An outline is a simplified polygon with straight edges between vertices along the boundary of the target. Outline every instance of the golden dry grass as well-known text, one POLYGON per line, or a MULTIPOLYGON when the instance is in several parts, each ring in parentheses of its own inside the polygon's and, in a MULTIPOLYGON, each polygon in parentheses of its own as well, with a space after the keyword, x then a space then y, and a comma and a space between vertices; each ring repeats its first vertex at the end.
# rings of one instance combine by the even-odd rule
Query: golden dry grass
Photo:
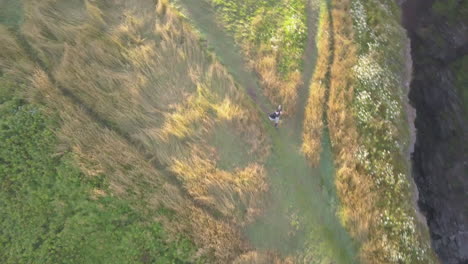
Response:
POLYGON ((384 233, 376 229, 378 219, 377 193, 373 191, 375 187, 375 181, 361 168, 355 156, 359 146, 359 136, 352 108, 355 81, 351 70, 357 60, 357 47, 354 42, 353 27, 353 22, 349 12, 351 1, 347 0, 333 0, 331 7, 331 17, 333 26, 334 42, 334 60, 331 66, 330 85, 330 91, 327 114, 330 133, 337 169, 335 184, 341 201, 340 215, 343 223, 354 238, 361 243, 360 258, 363 263, 385 263, 377 254, 382 247, 380 240, 384 233))
MULTIPOLYGON (((251 66, 257 73, 260 79, 261 86, 264 90, 265 94, 273 104, 279 104, 287 106, 286 115, 293 115, 296 110, 297 97, 299 93, 299 89, 302 84, 301 73, 297 71, 289 73, 286 78, 281 78, 277 70, 277 61, 276 56, 273 51, 267 50, 269 51, 255 53, 251 52, 248 53, 252 58, 251 66)), ((245 48, 248 50, 251 48, 245 48)))
MULTIPOLYGON (((431 254, 424 251, 417 252, 418 256, 407 254, 407 248, 398 244, 409 240, 407 235, 414 231, 403 231, 398 233, 382 224, 382 214, 386 214, 390 210, 395 210, 394 215, 403 214, 411 215, 413 210, 407 200, 392 196, 395 190, 394 186, 377 187, 379 182, 375 173, 379 169, 374 167, 369 168, 358 159, 358 153, 372 137, 374 145, 379 143, 376 139, 384 135, 377 131, 364 131, 358 124, 355 114, 355 87, 359 86, 354 68, 358 61, 358 51, 359 45, 356 41, 351 12, 351 0, 334 0, 329 4, 330 14, 328 23, 331 28, 330 33, 333 41, 329 42, 328 35, 319 36, 319 57, 311 88, 309 100, 306 112, 303 136, 304 143, 302 149, 312 163, 317 164, 319 158, 321 133, 323 129, 322 116, 324 110, 320 107, 327 101, 326 115, 330 134, 336 169, 335 183, 340 202, 339 215, 343 224, 354 239, 358 242, 360 247, 359 258, 361 263, 383 264, 388 263, 408 263, 425 262, 423 254, 431 254), (333 58, 331 65, 322 55, 328 55, 328 50, 321 50, 321 45, 329 45, 333 58), (325 79, 328 83, 322 80, 329 68, 329 80, 325 79), (397 207, 390 208, 389 203, 398 203, 397 207)), ((400 153, 393 153, 389 158, 392 161, 398 160, 400 153)), ((373 123, 383 123, 382 119, 374 118, 373 123)), ((420 246, 409 242, 410 246, 419 250, 420 246)), ((373 162, 376 157, 367 156, 368 162, 373 162)), ((404 198, 409 192, 400 190, 404 198)), ((405 225, 412 226, 407 222, 399 226, 405 225)))
MULTIPOLYGON (((249 248, 239 230, 239 226, 252 220, 259 212, 263 194, 267 189, 263 163, 269 151, 269 143, 262 130, 257 112, 247 110, 252 107, 241 90, 237 88, 225 69, 206 52, 191 29, 165 1, 121 1, 101 2, 88 0, 81 3, 48 0, 40 1, 24 1, 25 19, 20 31, 30 46, 21 46, 12 34, 1 26, 0 61, 3 70, 17 80, 28 84, 27 93, 30 99, 46 104, 51 114, 58 115, 61 125, 60 136, 63 148, 71 149, 77 163, 88 177, 106 176, 112 194, 133 199, 141 199, 155 209, 162 207, 176 212, 175 221, 162 215, 158 218, 172 234, 184 233, 189 235, 200 249, 199 255, 206 253, 214 256, 216 262, 227 263, 249 248), (216 155, 226 147, 211 137, 219 126, 226 126, 245 148, 239 155, 248 155, 252 161, 247 164, 232 164, 233 169, 221 169, 217 162, 229 162, 216 155), (24 49, 32 49, 28 56, 24 49)), ((107 195, 100 190, 95 190, 90 196, 107 195)))
POLYGON ((343 224, 355 239, 361 243, 360 259, 365 263, 375 263, 376 258, 372 252, 371 246, 380 247, 369 239, 377 234, 372 233, 375 219, 375 194, 370 191, 373 187, 373 181, 360 169, 354 154, 358 150, 359 136, 352 109, 355 81, 351 70, 357 59, 357 48, 354 42, 353 29, 353 22, 349 14, 350 0, 334 0, 329 8, 322 8, 318 39, 319 56, 310 89, 310 94, 305 115, 302 150, 313 165, 318 164, 320 158, 322 133, 324 128, 323 119, 324 110, 326 114, 337 169, 335 183, 341 203, 339 215, 343 224), (333 61, 329 60, 333 55, 333 61))
POLYGON ((350 1, 346 0, 336 0, 332 2, 331 10, 331 14, 333 22, 334 46, 334 60, 331 66, 330 94, 328 104, 328 119, 332 145, 335 155, 335 161, 338 166, 335 183, 342 203, 341 212, 341 218, 345 225, 354 237, 361 241, 365 241, 370 227, 369 220, 374 219, 372 212, 368 211, 371 207, 372 196, 369 191, 373 187, 369 185, 373 182, 365 178, 368 176, 360 172, 357 162, 354 156, 358 147, 358 134, 351 106, 353 95, 354 80, 350 69, 356 64, 356 47, 353 38, 352 20, 348 13, 350 6, 350 1))
POLYGON ((236 264, 290 264, 294 263, 292 259, 290 257, 282 258, 279 256, 271 252, 255 251, 250 251, 238 257, 233 263, 236 264))
POLYGON ((318 56, 317 61, 309 90, 309 97, 306 105, 303 129, 303 138, 302 151, 314 167, 318 165, 322 148, 321 147, 322 136, 324 128, 324 122, 325 104, 326 104, 329 82, 330 61, 331 57, 332 49, 330 41, 331 33, 329 29, 330 22, 328 9, 326 7, 324 2, 321 7, 317 38, 317 44, 318 56))
POLYGON ((20 46, 15 40, 14 34, 4 26, 0 25, 0 68, 3 75, 9 76, 17 81, 21 82, 34 68, 29 59, 23 54, 20 46))
MULTIPOLYGON (((305 114, 302 150, 313 165, 317 165, 320 157, 322 135, 324 127, 323 116, 325 110, 337 169, 335 183, 341 203, 339 215, 343 224, 355 239, 361 243, 360 259, 366 263, 377 263, 372 261, 376 257, 370 251, 370 247, 374 243, 368 238, 377 235, 373 233, 373 222, 376 217, 374 209, 375 194, 370 191, 373 187, 373 181, 361 171, 354 155, 358 148, 359 137, 352 109, 354 79, 351 69, 356 64, 357 54, 357 49, 353 39, 352 19, 347 13, 351 2, 347 0, 334 0, 329 8, 325 6, 322 7, 319 27, 318 44, 319 56, 310 89, 310 94, 305 114)), ((374 244, 375 248, 380 246, 374 244)))

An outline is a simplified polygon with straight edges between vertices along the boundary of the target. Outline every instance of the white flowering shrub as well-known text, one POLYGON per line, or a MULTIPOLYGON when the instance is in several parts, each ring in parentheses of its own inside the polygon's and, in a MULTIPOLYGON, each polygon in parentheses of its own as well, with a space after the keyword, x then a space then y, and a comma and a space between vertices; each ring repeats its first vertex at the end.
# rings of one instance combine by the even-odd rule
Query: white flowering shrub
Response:
POLYGON ((398 15, 391 0, 353 0, 350 12, 353 18, 353 24, 359 49, 357 63, 352 70, 357 81, 353 106, 354 111, 361 137, 360 146, 356 154, 356 158, 366 173, 372 176, 381 201, 375 201, 379 206, 378 210, 382 212, 377 222, 377 232, 382 236, 375 238, 379 241, 382 257, 389 263, 433 263, 429 253, 429 241, 423 239, 417 227, 411 202, 411 193, 409 181, 407 174, 409 170, 405 155, 407 128, 403 100, 403 76, 405 72, 404 43, 406 36, 398 22, 398 15))
POLYGON ((353 17, 355 31, 357 32, 358 36, 363 36, 367 31, 368 27, 366 17, 366 12, 363 5, 362 5, 361 1, 352 1, 351 9, 351 13, 353 17))

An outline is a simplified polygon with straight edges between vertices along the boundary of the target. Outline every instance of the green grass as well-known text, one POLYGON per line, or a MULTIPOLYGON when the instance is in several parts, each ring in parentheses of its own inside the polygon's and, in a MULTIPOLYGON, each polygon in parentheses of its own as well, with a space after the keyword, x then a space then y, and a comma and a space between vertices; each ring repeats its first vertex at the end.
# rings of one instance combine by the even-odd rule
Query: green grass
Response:
POLYGON ((227 29, 234 33, 237 40, 244 45, 251 46, 253 52, 271 50, 278 50, 277 58, 278 62, 277 67, 278 72, 284 76, 295 70, 300 70, 302 65, 301 57, 303 53, 306 38, 305 11, 305 1, 301 0, 266 1, 244 0, 240 1, 218 0, 211 0, 215 7, 227 29))
MULTIPOLYGON (((270 187, 267 205, 261 215, 253 222, 246 226, 244 231, 257 252, 274 251, 299 263, 325 263, 333 261, 337 263, 354 263, 356 259, 355 245, 340 223, 336 215, 337 201, 333 185, 334 177, 333 163, 331 157, 330 145, 327 139, 328 134, 324 133, 322 158, 320 166, 316 169, 310 166, 300 150, 301 141, 302 120, 298 119, 299 114, 291 118, 284 118, 277 131, 269 122, 265 113, 259 125, 266 126, 265 131, 272 140, 272 152, 267 158, 265 167, 270 187)), ((252 100, 259 106, 259 110, 266 111, 274 108, 262 94, 256 78, 252 77, 251 72, 243 65, 240 51, 228 34, 214 24, 215 16, 210 9, 206 9, 194 0, 180 0, 179 2, 194 25, 201 33, 215 53, 234 77, 252 96, 252 100)), ((300 95, 307 96, 305 88, 300 95)))
POLYGON ((21 100, 11 97, 14 88, 2 82, 0 100, 0 212, 0 257, 3 263, 189 263, 194 252, 194 245, 186 239, 180 238, 170 242, 160 224, 154 221, 151 216, 133 209, 129 201, 123 200, 108 194, 102 196, 94 195, 95 190, 101 190, 107 194, 107 183, 97 178, 87 178, 73 163, 69 153, 56 153, 57 141, 54 132, 56 123, 43 115, 40 106, 27 104, 21 100))
POLYGON ((263 91, 274 104, 282 104, 287 113, 292 114, 296 111, 297 91, 302 83, 301 74, 304 65, 302 60, 304 53, 307 36, 306 16, 306 0, 284 0, 278 1, 270 0, 264 1, 242 0, 205 0, 199 5, 208 4, 213 5, 216 18, 213 23, 221 26, 227 30, 233 35, 236 42, 242 49, 244 56, 243 60, 256 72, 259 77, 263 91))
POLYGON ((10 26, 16 26, 20 24, 23 18, 22 9, 22 5, 21 1, 17 0, 0 0, 0 24, 4 24, 10 26))
MULTIPOLYGON (((299 262, 337 262, 346 264, 356 262, 356 245, 338 219, 333 162, 327 132, 320 140, 323 148, 319 168, 312 168, 300 151, 302 114, 286 119, 276 131, 259 111, 266 112, 274 108, 263 95, 255 77, 243 64, 243 59, 231 38, 217 27, 212 12, 197 0, 182 0, 211 47, 226 67, 221 66, 184 21, 162 1, 140 1, 110 6, 89 1, 72 6, 52 0, 26 1, 28 16, 20 32, 38 57, 28 59, 45 61, 42 71, 17 70, 14 55, 24 55, 13 45, 1 50, 12 53, 4 57, 9 73, 26 82, 32 78, 34 89, 22 89, 46 102, 48 111, 57 110, 62 127, 58 133, 72 153, 56 153, 57 143, 48 119, 42 113, 42 108, 11 99, 14 87, 0 89, 2 118, 0 129, 2 172, 1 210, 9 213, 2 216, 2 237, 0 254, 11 263, 34 261, 47 263, 54 262, 123 263, 133 262, 180 263, 189 261, 195 246, 178 236, 175 230, 184 232, 218 262, 229 262, 249 250, 274 250, 299 262), (172 234, 168 236, 153 218, 163 214, 172 234), (66 88, 71 98, 62 95, 57 86, 66 88), (265 191, 269 188, 268 203, 263 204, 265 191), (142 198, 136 210, 132 198, 142 198), (246 249, 243 231, 252 246, 246 249), (98 119, 87 116, 91 110, 98 119), (246 92, 253 97, 247 100, 246 92), (226 72, 230 70, 235 80, 226 72)), ((387 176, 387 160, 394 166, 394 174, 383 178, 378 190, 377 209, 384 212, 390 223, 371 225, 370 246, 379 245, 385 235, 390 238, 389 248, 375 250, 366 257, 388 263, 398 253, 411 254, 405 261, 420 260, 403 238, 414 235, 409 216, 408 188, 400 175, 407 170, 403 154, 407 138, 404 114, 391 112, 393 100, 401 111, 398 77, 405 65, 401 57, 401 32, 395 29, 395 5, 365 0, 365 8, 368 12, 367 23, 381 39, 379 44, 383 53, 371 53, 376 65, 386 65, 385 72, 396 74, 390 89, 372 90, 365 81, 355 86, 358 92, 368 91, 376 104, 364 104, 356 99, 345 114, 358 116, 361 109, 374 115, 370 122, 358 119, 360 142, 366 150, 372 150, 372 156, 355 166, 368 176, 387 176), (379 155, 389 150, 399 152, 394 156, 379 155), (392 145, 396 139, 402 148, 392 145)), ((219 15, 240 42, 266 58, 273 54, 276 70, 283 76, 301 69, 305 37, 304 22, 305 1, 237 1, 213 0, 219 15)), ((359 55, 365 56, 371 49, 367 44, 375 38, 368 31, 355 40, 360 46, 359 55)), ((357 188, 344 193, 342 202, 361 197, 364 192, 356 193, 357 188)), ((347 208, 363 213, 356 218, 362 223, 374 208, 347 208)), ((357 164, 354 149, 348 153, 350 164, 357 164)), ((347 45, 345 37, 336 39, 342 49, 347 45)), ((344 138, 330 131, 335 144, 344 138)), ((343 71, 334 74, 348 77, 349 66, 343 71)), ((336 55, 355 54, 351 48, 336 55)), ((290 90, 307 99, 307 94, 290 90)), ((337 174, 347 172, 338 166, 337 174)))
POLYGON ((248 165, 248 163, 256 159, 255 155, 249 152, 251 146, 245 142, 244 138, 235 131, 232 131, 232 128, 225 124, 219 124, 214 128, 211 137, 207 140, 217 147, 217 157, 216 157, 219 161, 218 166, 225 170, 231 171, 239 167, 244 167, 248 165))

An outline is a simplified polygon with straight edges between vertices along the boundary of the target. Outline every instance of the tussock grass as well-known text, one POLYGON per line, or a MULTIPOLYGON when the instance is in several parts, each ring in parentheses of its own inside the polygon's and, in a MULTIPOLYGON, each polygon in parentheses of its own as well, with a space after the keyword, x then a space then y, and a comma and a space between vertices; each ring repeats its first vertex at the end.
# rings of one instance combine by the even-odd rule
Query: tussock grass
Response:
POLYGON ((177 218, 162 214, 158 219, 174 234, 182 232, 188 234, 200 249, 198 254, 213 256, 216 262, 228 262, 249 248, 239 231, 239 226, 249 222, 259 213, 263 194, 267 189, 263 164, 270 148, 256 111, 247 110, 253 107, 222 66, 205 51, 192 30, 165 1, 117 1, 111 3, 90 1, 69 3, 47 0, 43 1, 24 1, 25 19, 20 31, 29 45, 22 47, 12 34, 0 26, 2 42, 1 65, 15 78, 29 84, 34 88, 25 90, 30 99, 47 105, 50 113, 58 116, 62 128, 58 133, 63 143, 62 149, 71 149, 77 163, 89 178, 106 175, 110 188, 110 194, 98 190, 92 195, 116 195, 139 200, 155 209, 162 208, 175 213, 177 218), (220 168, 217 164, 232 162, 217 154, 228 152, 227 145, 212 135, 220 127, 225 127, 244 147, 244 154, 252 158, 248 163, 230 164, 229 168, 220 168), (33 50, 28 58, 25 48, 33 50))
POLYGON ((317 166, 320 158, 322 135, 324 128, 324 117, 328 91, 330 74, 330 66, 332 57, 332 53, 330 25, 329 11, 325 2, 321 2, 320 11, 320 15, 317 38, 317 43, 318 57, 311 83, 309 89, 309 97, 306 105, 303 129, 303 139, 302 150, 313 166, 317 166))

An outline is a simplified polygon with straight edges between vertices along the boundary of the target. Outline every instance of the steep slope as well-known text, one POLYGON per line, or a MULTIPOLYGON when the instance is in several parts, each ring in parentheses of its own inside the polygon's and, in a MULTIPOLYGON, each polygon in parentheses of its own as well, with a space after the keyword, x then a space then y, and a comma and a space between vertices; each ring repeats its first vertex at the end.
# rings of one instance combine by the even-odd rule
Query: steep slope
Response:
POLYGON ((417 213, 412 202, 412 195, 409 153, 411 139, 406 108, 409 73, 411 69, 406 57, 408 50, 408 40, 404 30, 400 24, 400 10, 393 0, 332 0, 327 6, 330 14, 321 21, 330 25, 323 28, 319 49, 329 45, 331 52, 320 52, 319 63, 311 88, 309 103, 307 107, 306 124, 304 135, 304 148, 311 162, 316 162, 317 158, 314 154, 314 150, 320 147, 315 138, 324 122, 327 124, 330 134, 335 163, 337 168, 335 183, 340 201, 339 215, 342 222, 352 236, 360 245, 359 258, 362 263, 382 264, 395 263, 436 263, 435 257, 431 249, 427 230, 416 218, 417 213))
POLYGON ((468 1, 428 1, 408 0, 403 4, 404 16, 404 24, 410 34, 414 67, 414 76, 411 85, 410 99, 417 111, 416 125, 417 137, 413 158, 413 172, 419 191, 419 206, 426 216, 432 239, 432 244, 443 263, 452 264, 468 263, 468 120, 467 116, 468 70, 468 1))

